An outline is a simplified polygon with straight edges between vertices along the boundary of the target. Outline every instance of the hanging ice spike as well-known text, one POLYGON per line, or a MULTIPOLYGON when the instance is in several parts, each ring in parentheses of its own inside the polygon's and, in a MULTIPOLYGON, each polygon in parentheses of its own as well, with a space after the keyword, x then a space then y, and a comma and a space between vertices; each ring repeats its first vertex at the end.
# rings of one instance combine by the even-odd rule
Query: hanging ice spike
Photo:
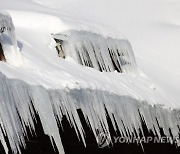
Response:
POLYGON ((128 40, 122 39, 114 39, 110 37, 106 38, 98 34, 92 33, 93 32, 71 30, 60 34, 53 35, 53 36, 56 41, 60 46, 57 45, 57 50, 59 50, 59 54, 62 58, 62 52, 64 52, 63 56, 68 57, 68 56, 72 58, 79 63, 85 66, 92 67, 100 71, 104 71, 111 72, 116 70, 117 71, 121 73, 129 73, 136 74, 137 72, 136 63, 132 48, 128 40))
POLYGON ((103 91, 86 89, 77 90, 74 89, 66 91, 65 89, 57 90, 46 89, 40 86, 32 86, 27 84, 22 81, 13 79, 9 79, 0 73, 0 121, 1 125, 0 134, 0 140, 6 150, 6 154, 8 151, 7 146, 3 134, 6 134, 11 147, 14 153, 20 153, 20 146, 25 146, 24 136, 26 135, 26 126, 32 129, 34 128, 33 119, 34 115, 32 107, 33 105, 39 116, 45 133, 51 137, 53 137, 60 154, 64 153, 60 137, 56 120, 56 116, 60 122, 63 114, 67 116, 71 125, 75 128, 78 135, 84 140, 84 132, 77 111, 80 108, 84 114, 88 119, 88 123, 97 137, 97 130, 102 130, 108 133, 108 126, 104 106, 105 106, 115 129, 118 129, 121 133, 126 134, 126 132, 132 133, 138 132, 141 127, 141 120, 140 113, 143 118, 148 128, 154 132, 159 134, 159 126, 163 128, 165 135, 170 136, 169 129, 170 127, 173 136, 178 136, 179 116, 179 111, 167 109, 157 105, 153 106, 144 101, 144 102, 133 98, 129 96, 122 96, 103 91), (116 126, 114 119, 116 120, 118 128, 116 126), (112 113, 115 117, 113 119, 112 113))

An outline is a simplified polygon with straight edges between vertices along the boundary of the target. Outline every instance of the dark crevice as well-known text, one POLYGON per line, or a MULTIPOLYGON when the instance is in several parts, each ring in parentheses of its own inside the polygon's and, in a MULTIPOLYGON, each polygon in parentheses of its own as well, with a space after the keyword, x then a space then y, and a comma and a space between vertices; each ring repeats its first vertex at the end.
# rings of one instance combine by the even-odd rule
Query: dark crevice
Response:
MULTIPOLYGON (((109 147, 99 148, 96 142, 96 139, 92 131, 92 128, 87 124, 88 120, 83 114, 82 110, 78 109, 77 111, 81 121, 85 134, 86 147, 84 146, 81 137, 79 141, 75 129, 70 125, 66 116, 63 116, 61 123, 62 127, 58 127, 64 148, 66 154, 122 154, 157 154, 161 153, 166 154, 180 154, 180 148, 175 147, 175 144, 163 143, 155 143, 151 142, 147 143, 142 143, 142 145, 135 143, 114 143, 109 145, 109 147)), ((49 136, 45 135, 43 129, 40 119, 38 115, 33 108, 35 115, 35 120, 34 118, 35 128, 35 133, 31 131, 29 127, 26 127, 27 131, 27 137, 25 137, 26 145, 26 149, 21 148, 23 154, 58 154, 54 141, 53 140, 54 150, 49 136)), ((156 137, 158 136, 152 132, 154 131, 148 129, 143 118, 139 111, 139 115, 141 119, 143 131, 139 130, 139 132, 131 133, 131 137, 135 137, 140 136, 141 138, 144 134, 147 137, 151 136, 152 137, 156 137)), ((112 139, 115 137, 122 137, 120 131, 114 130, 111 117, 112 117, 115 122, 115 126, 118 127, 114 115, 110 116, 106 108, 105 108, 107 120, 111 137, 112 139)), ((5 154, 4 149, 0 143, 0 154, 5 154)), ((160 126, 159 128, 162 136, 165 136, 162 128, 160 126)), ((10 148, 9 143, 6 137, 6 134, 4 134, 9 150, 10 148)), ((12 151, 9 151, 9 154, 12 154, 12 151)), ((100 130, 96 130, 97 132, 100 130)), ((129 133, 128 131, 126 135, 129 133)))
POLYGON ((110 51, 112 50, 108 48, 109 54, 114 68, 117 72, 122 73, 122 69, 119 63, 118 64, 118 60, 115 61, 113 57, 114 56, 115 56, 113 52, 114 51, 110 51))
POLYGON ((0 42, 0 61, 6 61, 4 54, 3 47, 2 49, 2 44, 0 42))

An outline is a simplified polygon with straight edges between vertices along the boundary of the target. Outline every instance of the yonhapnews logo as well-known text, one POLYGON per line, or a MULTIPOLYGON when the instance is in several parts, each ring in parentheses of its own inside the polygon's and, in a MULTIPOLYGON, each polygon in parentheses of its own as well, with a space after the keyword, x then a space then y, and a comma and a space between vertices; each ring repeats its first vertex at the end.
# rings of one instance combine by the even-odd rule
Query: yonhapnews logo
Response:
POLYGON ((97 136, 97 141, 99 148, 103 148, 110 145, 111 141, 111 138, 110 133, 106 132, 99 132, 97 136))
POLYGON ((123 143, 121 144, 127 143, 129 144, 130 143, 143 144, 141 143, 145 144, 152 143, 157 144, 170 143, 170 144, 174 143, 178 146, 180 146, 180 141, 179 137, 169 137, 163 136, 165 137, 161 137, 153 136, 155 137, 150 136, 136 137, 130 136, 132 137, 119 136, 115 136, 111 138, 110 134, 111 133, 107 132, 101 131, 103 132, 99 132, 97 136, 97 141, 99 148, 104 148, 108 146, 112 143, 112 144, 123 143))

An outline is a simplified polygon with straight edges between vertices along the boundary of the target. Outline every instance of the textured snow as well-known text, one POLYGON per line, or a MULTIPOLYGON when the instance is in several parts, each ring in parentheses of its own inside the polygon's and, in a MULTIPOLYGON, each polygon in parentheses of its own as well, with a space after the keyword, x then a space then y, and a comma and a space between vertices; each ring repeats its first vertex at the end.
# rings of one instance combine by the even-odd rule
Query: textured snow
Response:
POLYGON ((26 133, 25 125, 29 127, 33 130, 34 126, 33 122, 34 114, 32 109, 32 105, 38 113, 45 133, 54 139, 60 153, 64 153, 59 134, 55 115, 61 122, 62 114, 67 115, 69 121, 76 130, 80 132, 80 137, 84 141, 84 134, 76 109, 81 108, 96 137, 96 129, 103 130, 108 132, 108 129, 104 107, 105 105, 115 128, 119 129, 122 134, 126 132, 133 133, 141 127, 139 111, 143 117, 148 128, 158 133, 157 119, 159 124, 164 130, 165 134, 169 136, 168 128, 171 128, 174 136, 178 135, 180 97, 179 93, 180 89, 179 36, 179 20, 178 16, 179 12, 178 7, 180 4, 178 1, 161 0, 157 1, 153 0, 142 1, 122 0, 106 1, 98 0, 75 0, 71 1, 59 0, 13 0, 1 0, 0 8, 5 9, 12 17, 15 27, 15 32, 10 16, 2 10, 0 14, 0 19, 5 19, 10 22, 6 23, 12 30, 8 30, 1 34, 0 40, 8 63, 0 62, 0 105, 0 121, 1 125, 0 134, 0 141, 8 154, 8 150, 4 139, 3 132, 8 137, 12 150, 16 153, 20 152, 20 146, 25 147, 24 137, 26 133), (114 50, 118 49, 122 49, 124 53, 129 53, 132 55, 128 59, 131 64, 122 74, 115 72, 108 60, 107 47, 111 46, 114 50), (87 60, 87 55, 82 57, 83 61, 93 61, 94 68, 86 67, 78 64, 77 56, 72 55, 78 53, 84 54, 84 50, 80 50, 85 43, 89 54, 92 53, 91 48, 88 44, 93 44, 97 55, 98 47, 101 54, 105 48, 103 60, 98 58, 91 57, 87 60), (67 57, 64 59, 60 58, 55 48, 56 43, 52 36, 66 34, 67 32, 71 32, 65 45, 67 57), (98 60, 105 68, 110 67, 111 72, 100 72, 98 67, 95 64, 98 60), (116 128, 113 119, 112 115, 113 113, 119 127, 116 128), (132 52, 133 51, 137 60, 138 65, 136 68, 135 59, 132 52), (4 35, 5 33, 13 43, 10 43, 4 35), (122 40, 126 41, 125 47, 121 45, 122 40), (76 44, 78 46, 78 51, 74 52, 76 44), (127 38, 118 32, 121 31, 127 38), (129 73, 130 70, 138 73, 129 73))

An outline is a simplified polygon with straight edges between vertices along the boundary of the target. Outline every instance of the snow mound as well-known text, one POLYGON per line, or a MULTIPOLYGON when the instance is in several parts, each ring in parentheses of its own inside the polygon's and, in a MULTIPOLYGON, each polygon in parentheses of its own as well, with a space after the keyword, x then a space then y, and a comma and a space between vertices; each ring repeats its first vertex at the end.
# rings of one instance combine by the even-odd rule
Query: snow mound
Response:
POLYGON ((2 44, 2 48, 5 56, 6 61, 11 64, 17 66, 21 64, 22 62, 21 56, 18 50, 16 37, 15 32, 15 28, 13 24, 12 18, 11 17, 6 11, 0 10, 0 30, 1 28, 0 35, 0 43, 2 44))

